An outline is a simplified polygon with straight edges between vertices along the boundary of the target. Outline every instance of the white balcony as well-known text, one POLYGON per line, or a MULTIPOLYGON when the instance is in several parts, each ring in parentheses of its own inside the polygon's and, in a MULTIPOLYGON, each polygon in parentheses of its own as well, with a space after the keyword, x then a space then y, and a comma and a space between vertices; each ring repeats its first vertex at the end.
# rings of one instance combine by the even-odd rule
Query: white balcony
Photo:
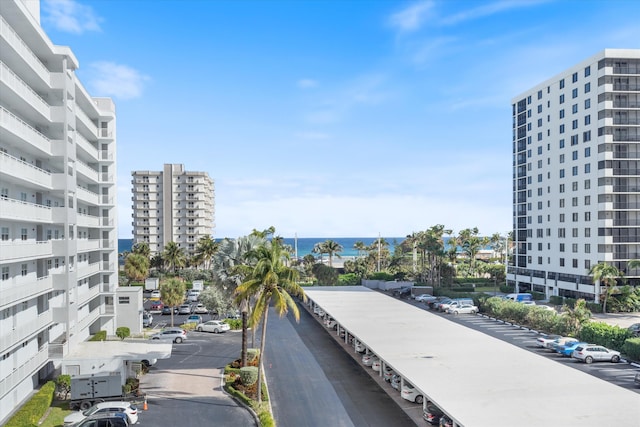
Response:
POLYGON ((100 204, 100 198, 99 194, 93 192, 81 187, 77 187, 77 195, 78 199, 92 205, 96 205, 96 206, 100 204))
POLYGON ((18 325, 13 330, 3 330, 0 339, 0 348, 5 349, 15 344, 24 340, 28 337, 38 333, 49 326, 52 322, 53 317, 51 311, 47 310, 39 315, 35 319, 31 319, 18 325))
POLYGON ((92 311, 86 316, 79 320, 76 324, 76 330, 81 331, 86 329, 100 317, 101 311, 99 307, 92 311))
POLYGON ((69 173, 60 172, 58 173, 53 173, 51 176, 51 184, 54 189, 75 188, 75 181, 74 177, 68 174, 69 173))
POLYGON ((53 223, 62 223, 66 222, 67 216, 74 212, 72 209, 69 209, 64 206, 60 207, 53 207, 52 210, 52 219, 53 223))
POLYGON ((48 348, 46 345, 24 364, 19 367, 6 377, 0 380, 0 396, 3 396, 16 386, 21 382, 30 377, 46 364, 48 360, 48 348))
POLYGON ((76 106, 76 110, 75 108, 77 118, 90 130, 91 134, 97 138, 98 133, 98 129, 97 127, 93 122, 79 106, 76 106))
POLYGON ((18 35, 8 23, 0 15, 0 34, 7 42, 45 83, 50 85, 50 74, 48 70, 27 45, 18 35))
POLYGON ((3 107, 0 107, 0 126, 13 135, 25 142, 39 149, 43 154, 48 156, 52 154, 51 147, 51 142, 48 138, 31 126, 3 107))
POLYGON ((9 97, 9 91, 13 92, 18 96, 24 100, 29 106, 33 108, 46 120, 50 120, 50 107, 45 100, 41 97, 30 87, 2 62, 0 60, 0 81, 3 92, 9 97))
POLYGON ((80 306, 85 304, 100 294, 101 286, 99 285, 95 285, 90 288, 83 287, 83 292, 78 291, 78 295, 77 302, 79 306, 80 306))
POLYGON ((80 161, 76 161, 76 171, 95 183, 99 183, 99 175, 98 171, 92 168, 88 165, 80 161))
POLYGON ((100 218, 100 217, 78 213, 77 216, 77 220, 76 222, 78 226, 83 227, 99 227, 101 223, 100 218))
POLYGON ((53 247, 53 252, 60 255, 69 254, 71 255, 77 252, 77 240, 57 239, 58 240, 53 239, 55 240, 51 240, 53 247))
POLYGON ((21 260, 43 258, 53 256, 53 250, 51 241, 42 241, 38 242, 34 241, 19 241, 4 241, 0 243, 0 262, 18 262, 21 260))
POLYGON ((53 290, 60 291, 67 291, 69 283, 68 274, 63 272, 58 273, 54 273, 50 275, 51 279, 51 285, 53 290))
POLYGON ((3 218, 8 219, 19 220, 36 223, 52 223, 52 211, 49 207, 21 201, 16 199, 6 198, 0 198, 0 210, 3 218))
POLYGON ((80 252, 85 252, 95 250, 97 250, 101 248, 101 239, 78 239, 77 242, 77 251, 80 252))
POLYGON ((0 282, 0 308, 7 307, 18 301, 31 298, 31 297, 45 293, 53 289, 52 280, 52 276, 45 276, 33 282, 17 286, 9 281, 0 282))
POLYGON ((99 158, 99 154, 97 148, 93 145, 77 131, 75 134, 76 145, 84 151, 90 156, 92 160, 97 161, 99 158))
POLYGON ((52 174, 44 170, 24 161, 14 157, 4 152, 0 152, 0 175, 5 174, 9 176, 16 177, 45 189, 52 190, 52 174))
POLYGON ((100 272, 101 262, 96 262, 91 264, 79 266, 77 270, 77 276, 78 280, 89 277, 100 272))

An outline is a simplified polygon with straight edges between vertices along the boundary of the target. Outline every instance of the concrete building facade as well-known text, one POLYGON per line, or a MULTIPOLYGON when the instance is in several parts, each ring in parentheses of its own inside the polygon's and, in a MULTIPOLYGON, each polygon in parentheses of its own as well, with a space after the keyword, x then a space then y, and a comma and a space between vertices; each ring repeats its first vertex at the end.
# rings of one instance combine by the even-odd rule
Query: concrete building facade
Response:
POLYGON ((162 171, 133 171, 132 176, 133 244, 144 242, 148 244, 152 254, 161 253, 167 243, 173 241, 188 253, 193 255, 199 238, 211 235, 214 227, 214 182, 206 172, 198 172, 186 171, 182 164, 165 164, 162 171))
POLYGON ((594 283, 588 271, 597 264, 605 261, 623 271, 630 284, 639 284, 640 271, 627 269, 627 261, 640 258, 640 50, 626 49, 606 49, 512 99, 513 155, 513 219, 514 239, 513 258, 508 270, 508 284, 521 289, 543 292, 548 296, 555 295, 599 301, 601 290, 598 283, 594 283))
POLYGON ((0 352, 0 423, 31 394, 35 387, 58 367, 62 358, 99 329, 114 334, 114 295, 117 284, 116 140, 115 106, 110 99, 90 97, 74 72, 80 65, 69 47, 54 45, 40 26, 40 3, 36 0, 3 0, 0 9, 0 352))

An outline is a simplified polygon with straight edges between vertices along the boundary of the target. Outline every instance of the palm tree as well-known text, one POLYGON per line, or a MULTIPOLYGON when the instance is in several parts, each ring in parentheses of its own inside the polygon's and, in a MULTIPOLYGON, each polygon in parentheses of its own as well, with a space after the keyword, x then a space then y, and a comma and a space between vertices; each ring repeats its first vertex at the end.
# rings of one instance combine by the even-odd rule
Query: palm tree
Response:
POLYGON ((341 257, 339 254, 343 249, 342 245, 332 240, 327 240, 321 244, 324 252, 328 254, 329 258, 329 266, 332 267, 332 261, 334 255, 341 259, 341 257))
MULTIPOLYGON (((618 270, 615 266, 603 262, 597 264, 590 269, 589 275, 593 275, 593 279, 594 283, 604 284, 605 288, 604 292, 603 313, 606 313, 607 298, 615 288, 618 279, 623 279, 623 273, 618 270)), ((597 291, 595 295, 599 295, 597 291)))
POLYGON ((184 296, 186 289, 185 282, 177 278, 170 278, 160 283, 160 290, 163 302, 171 307, 171 326, 174 326, 174 312, 173 307, 179 306, 184 300, 184 296))
POLYGON ((150 258, 150 267, 162 270, 164 269, 164 265, 165 263, 161 253, 159 253, 150 258))
POLYGON ((353 246, 353 248, 357 250, 358 256, 359 258, 362 254, 362 253, 366 251, 366 246, 363 241, 356 241, 353 246))
POLYGON ((169 266, 176 273, 178 268, 184 267, 186 263, 186 256, 182 248, 180 248, 175 242, 171 241, 165 246, 162 257, 169 266))
POLYGON ((135 244, 134 244, 132 248, 132 253, 141 255, 147 258, 147 259, 150 258, 150 249, 148 243, 144 242, 139 242, 135 244))
POLYGON ((134 252, 126 256, 124 268, 125 275, 128 279, 127 285, 130 286, 132 281, 143 281, 148 276, 149 272, 149 259, 142 255, 134 252))
POLYGON ((219 248, 220 244, 211 238, 212 237, 208 235, 200 238, 197 243, 196 248, 196 253, 202 261, 206 270, 210 269, 214 254, 216 253, 219 248))
POLYGON ((253 328, 262 321, 262 336, 260 346, 260 361, 258 368, 257 401, 261 404, 261 391, 268 311, 269 306, 272 300, 276 311, 280 317, 287 314, 290 308, 297 322, 299 319, 299 310, 292 296, 299 296, 306 302, 306 296, 303 289, 296 282, 298 276, 297 271, 287 266, 285 262, 288 257, 288 253, 284 252, 281 246, 273 241, 257 247, 249 256, 256 261, 248 280, 239 285, 236 291, 237 301, 245 301, 255 296, 254 306, 249 322, 253 328))
POLYGON ((322 242, 315 243, 312 249, 312 252, 320 255, 320 261, 322 264, 323 260, 323 254, 326 253, 322 242))

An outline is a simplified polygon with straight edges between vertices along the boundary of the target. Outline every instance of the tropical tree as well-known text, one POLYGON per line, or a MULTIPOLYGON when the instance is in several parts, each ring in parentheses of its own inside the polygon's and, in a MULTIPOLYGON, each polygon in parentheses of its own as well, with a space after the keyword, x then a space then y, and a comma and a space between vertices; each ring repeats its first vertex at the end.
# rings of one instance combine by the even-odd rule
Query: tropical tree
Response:
POLYGON ((467 229, 460 231, 459 236, 460 241, 463 251, 467 256, 469 260, 469 265, 470 267, 469 272, 470 276, 475 274, 474 266, 476 263, 476 259, 477 254, 482 248, 488 244, 489 239, 485 237, 478 237, 479 232, 477 227, 471 229, 467 229))
POLYGON ((355 248, 358 254, 358 257, 361 257, 362 255, 366 250, 366 246, 363 241, 356 241, 353 246, 354 250, 355 248))
POLYGON ((323 254, 326 253, 322 242, 315 243, 312 249, 312 253, 316 253, 320 255, 320 262, 323 262, 323 254))
POLYGON ((585 299, 578 299, 573 308, 572 308, 565 304, 562 308, 562 314, 565 318, 565 324, 569 333, 568 334, 572 336, 576 336, 584 324, 590 320, 592 313, 588 308, 585 299))
POLYGON ((297 283, 297 271, 286 265, 286 260, 289 256, 280 245, 274 242, 270 242, 258 247, 248 255, 256 262, 247 280, 238 286, 236 290, 236 301, 246 301, 253 297, 255 301, 249 322, 252 327, 257 326, 262 320, 262 325, 260 349, 260 361, 258 368, 257 401, 261 404, 261 391, 266 338, 266 332, 269 306, 272 301, 276 311, 280 317, 285 316, 290 309, 296 320, 299 321, 299 310, 292 296, 299 296, 306 302, 306 296, 303 289, 297 283))
POLYGON ((147 258, 148 260, 150 257, 150 249, 148 243, 144 242, 139 242, 135 244, 134 244, 132 248, 132 253, 141 255, 147 258))
MULTIPOLYGON (((184 297, 186 289, 186 285, 184 281, 178 278, 170 278, 160 282, 160 290, 163 302, 173 308, 180 305, 184 301, 184 297)), ((171 326, 174 326, 174 311, 172 308, 171 313, 171 326)))
POLYGON ((214 313, 220 315, 229 312, 233 307, 233 302, 232 295, 219 286, 209 286, 201 292, 198 299, 207 309, 210 313, 214 313))
POLYGON ((214 240, 209 234, 200 238, 197 243, 196 248, 196 253, 201 261, 204 263, 204 268, 208 270, 211 268, 211 264, 213 260, 213 257, 219 248, 219 243, 214 240))
POLYGON ((143 255, 133 252, 126 257, 124 267, 124 273, 128 280, 127 285, 130 286, 132 281, 143 281, 148 277, 149 273, 149 259, 143 255))
POLYGON ((590 269, 589 274, 593 276, 594 283, 604 285, 604 291, 599 292, 604 295, 603 308, 603 313, 606 313, 606 308, 608 297, 615 289, 618 280, 623 278, 623 273, 619 271, 616 267, 605 262, 602 262, 595 265, 590 269))
POLYGON ((321 244, 324 252, 328 254, 329 258, 329 267, 332 267, 332 263, 334 255, 341 259, 339 252, 343 251, 343 246, 333 240, 327 240, 321 244))
POLYGON ((184 250, 178 246, 175 242, 171 241, 166 245, 164 250, 162 256, 165 262, 175 273, 178 268, 183 268, 186 264, 186 256, 184 250))
POLYGON ((151 257, 150 262, 150 267, 163 271, 165 263, 162 254, 158 253, 151 257))

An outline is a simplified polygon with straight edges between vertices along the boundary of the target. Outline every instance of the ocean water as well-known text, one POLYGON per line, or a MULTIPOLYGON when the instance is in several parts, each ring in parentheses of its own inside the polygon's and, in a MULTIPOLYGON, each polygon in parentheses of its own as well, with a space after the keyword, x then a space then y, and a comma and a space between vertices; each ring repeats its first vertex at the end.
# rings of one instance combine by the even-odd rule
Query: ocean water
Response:
MULTIPOLYGON (((353 247, 356 242, 361 241, 368 247, 378 239, 375 237, 360 237, 358 238, 297 238, 297 257, 303 257, 308 254, 313 254, 312 250, 315 244, 324 242, 327 240, 333 240, 342 246, 344 250, 338 254, 344 257, 353 257, 358 255, 358 251, 353 247)), ((118 239, 118 253, 125 251, 131 251, 132 243, 133 239, 118 239)), ((403 237, 383 237, 383 239, 389 243, 389 249, 393 250, 394 244, 399 244, 406 239, 403 237)), ((295 249, 296 238, 284 238, 284 242, 295 249)))

